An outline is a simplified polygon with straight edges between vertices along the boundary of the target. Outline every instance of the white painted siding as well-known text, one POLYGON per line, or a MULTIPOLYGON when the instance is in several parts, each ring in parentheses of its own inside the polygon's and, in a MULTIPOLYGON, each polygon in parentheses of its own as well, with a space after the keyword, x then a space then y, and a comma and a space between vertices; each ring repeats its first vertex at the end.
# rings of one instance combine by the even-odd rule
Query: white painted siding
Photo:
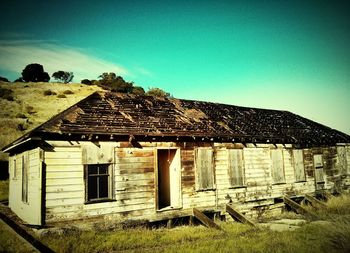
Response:
POLYGON ((9 207, 26 223, 34 225, 41 225, 41 167, 40 150, 41 149, 37 148, 32 150, 26 151, 18 155, 12 156, 10 160, 9 176, 10 180, 9 193, 9 207), (26 169, 27 169, 28 181, 27 202, 25 204, 22 200, 22 157, 27 160, 27 164, 26 169), (16 160, 16 177, 14 177, 14 160, 16 160))

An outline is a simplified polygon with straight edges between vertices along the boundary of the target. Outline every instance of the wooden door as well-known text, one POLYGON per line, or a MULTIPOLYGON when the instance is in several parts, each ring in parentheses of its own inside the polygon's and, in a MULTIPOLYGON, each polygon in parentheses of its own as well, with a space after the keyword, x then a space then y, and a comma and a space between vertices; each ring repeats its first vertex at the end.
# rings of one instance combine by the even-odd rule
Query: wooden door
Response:
POLYGON ((180 151, 176 149, 158 149, 157 152, 157 209, 180 207, 181 203, 181 179, 180 156, 180 151))

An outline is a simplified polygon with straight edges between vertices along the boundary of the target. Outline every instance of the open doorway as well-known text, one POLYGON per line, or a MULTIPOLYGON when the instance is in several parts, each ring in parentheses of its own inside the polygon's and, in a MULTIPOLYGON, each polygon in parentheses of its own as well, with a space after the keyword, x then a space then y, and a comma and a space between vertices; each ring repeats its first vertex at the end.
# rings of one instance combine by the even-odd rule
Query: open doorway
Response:
POLYGON ((180 207, 181 189, 181 181, 180 154, 180 150, 176 149, 158 149, 157 152, 157 210, 163 209, 180 207))

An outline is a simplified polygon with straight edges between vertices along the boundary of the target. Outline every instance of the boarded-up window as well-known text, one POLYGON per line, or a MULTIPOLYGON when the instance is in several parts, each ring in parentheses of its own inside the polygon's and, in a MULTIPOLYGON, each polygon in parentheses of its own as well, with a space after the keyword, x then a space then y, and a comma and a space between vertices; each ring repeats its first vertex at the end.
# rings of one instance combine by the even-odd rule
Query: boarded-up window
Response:
POLYGON ((283 154, 281 149, 275 149, 270 151, 271 152, 271 156, 272 166, 271 168, 273 183, 277 184, 280 183, 285 183, 284 165, 283 160, 283 154))
POLYGON ((338 162, 339 168, 341 174, 344 175, 350 174, 348 170, 347 155, 345 146, 338 146, 337 149, 338 162))
POLYGON ((92 165, 87 165, 86 168, 86 197, 88 202, 105 200, 110 199, 111 193, 111 181, 109 165, 107 164, 94 164, 92 165))
POLYGON ((22 202, 27 203, 28 203, 28 180, 29 160, 28 153, 24 153, 24 154, 22 157, 22 168, 21 166, 22 174, 22 202))
POLYGON ((198 148, 195 150, 195 154, 196 176, 196 189, 199 190, 204 190, 213 189, 214 187, 214 182, 213 161, 213 150, 210 148, 198 148))
POLYGON ((315 156, 314 154, 314 159, 315 175, 315 179, 316 183, 324 183, 323 167, 323 159, 321 154, 316 154, 315 156))
POLYGON ((303 154, 303 150, 293 150, 294 172, 295 170, 295 181, 298 182, 305 181, 306 179, 304 165, 303 154))
POLYGON ((241 149, 228 149, 228 168, 229 182, 231 187, 239 187, 244 185, 244 177, 243 156, 243 150, 241 149))

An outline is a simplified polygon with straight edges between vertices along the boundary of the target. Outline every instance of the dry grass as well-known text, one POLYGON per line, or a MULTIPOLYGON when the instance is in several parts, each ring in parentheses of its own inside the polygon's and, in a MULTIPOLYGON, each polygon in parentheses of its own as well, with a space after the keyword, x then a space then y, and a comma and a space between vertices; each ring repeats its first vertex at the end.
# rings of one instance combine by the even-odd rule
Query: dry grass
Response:
POLYGON ((32 248, 28 247, 28 246, 25 242, 24 244, 24 239, 17 237, 14 231, 10 229, 0 220, 0 252, 9 252, 20 253, 37 252, 32 248))
POLYGON ((222 231, 212 229, 208 229, 202 226, 183 226, 172 229, 151 229, 141 228, 110 231, 81 231, 73 229, 65 233, 61 234, 54 233, 42 235, 42 240, 58 252, 175 252, 260 252, 264 253, 283 252, 303 252, 308 253, 315 252, 319 253, 338 252, 350 252, 350 209, 347 208, 350 204, 350 198, 347 194, 339 197, 335 197, 327 203, 327 208, 321 211, 328 214, 338 213, 326 222, 312 222, 305 225, 299 229, 294 231, 275 232, 265 228, 253 228, 244 224, 234 223, 227 223, 221 222, 222 231))
MULTIPOLYGON (((100 87, 77 84, 47 83, 12 83, 0 82, 0 88, 10 89, 13 91, 14 101, 10 101, 0 98, 0 148, 10 143, 22 135, 48 120, 53 116, 79 101, 92 93, 101 89, 100 87), (70 91, 75 94, 70 95, 65 98, 60 98, 56 96, 44 96, 44 90, 50 90, 58 94, 70 91), (21 114, 20 118, 16 117, 21 114)), ((0 151, 0 160, 7 160, 7 156, 0 151)))

